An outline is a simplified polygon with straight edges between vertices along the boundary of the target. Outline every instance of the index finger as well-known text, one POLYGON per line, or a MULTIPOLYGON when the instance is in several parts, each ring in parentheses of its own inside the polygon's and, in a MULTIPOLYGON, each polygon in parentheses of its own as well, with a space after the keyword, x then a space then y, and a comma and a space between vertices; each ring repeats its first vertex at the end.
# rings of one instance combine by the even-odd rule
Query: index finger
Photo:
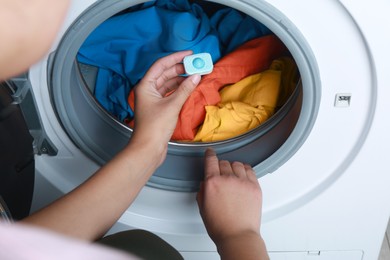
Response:
POLYGON ((192 51, 181 51, 169 55, 159 59, 153 64, 147 72, 144 77, 145 79, 154 81, 158 79, 166 70, 170 68, 176 64, 183 62, 184 57, 192 54, 192 51))
POLYGON ((210 148, 208 148, 205 153, 205 179, 209 178, 213 176, 217 176, 220 175, 219 161, 214 150, 210 148))

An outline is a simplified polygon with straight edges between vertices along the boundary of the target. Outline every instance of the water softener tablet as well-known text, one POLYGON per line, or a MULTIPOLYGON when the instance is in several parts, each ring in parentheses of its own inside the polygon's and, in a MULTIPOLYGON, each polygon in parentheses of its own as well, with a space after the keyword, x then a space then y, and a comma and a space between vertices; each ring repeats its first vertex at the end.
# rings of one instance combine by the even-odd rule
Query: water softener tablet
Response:
POLYGON ((213 69, 213 64, 211 56, 209 53, 201 53, 197 54, 191 55, 185 57, 183 61, 184 66, 186 74, 189 75, 198 74, 203 75, 211 73, 213 69))

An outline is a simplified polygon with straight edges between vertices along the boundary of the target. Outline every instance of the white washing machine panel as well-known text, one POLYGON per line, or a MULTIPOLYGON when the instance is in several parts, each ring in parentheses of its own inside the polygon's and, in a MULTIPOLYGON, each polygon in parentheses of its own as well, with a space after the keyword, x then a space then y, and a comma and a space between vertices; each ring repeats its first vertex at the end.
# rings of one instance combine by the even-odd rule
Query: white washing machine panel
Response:
MULTIPOLYGON (((318 67, 321 89, 317 116, 310 133, 290 159, 259 180, 264 193, 263 222, 264 236, 270 251, 357 250, 351 259, 362 259, 361 251, 365 251, 363 259, 374 259, 380 245, 369 244, 379 242, 382 225, 384 231, 390 212, 389 202, 383 209, 383 216, 378 216, 379 206, 369 205, 364 211, 358 202, 384 203, 383 198, 376 193, 381 192, 390 198, 390 192, 386 190, 384 182, 390 183, 389 168, 386 164, 386 159, 381 153, 390 143, 386 130, 390 127, 385 121, 390 81, 389 75, 386 71, 390 42, 389 36, 382 37, 383 31, 376 28, 390 23, 385 10, 390 10, 390 3, 384 0, 373 1, 369 7, 361 1, 300 0, 296 1, 269 0, 265 2, 256 0, 226 1, 218 0, 217 2, 236 8, 258 19, 260 11, 258 6, 279 10, 282 15, 278 23, 287 33, 277 35, 288 43, 287 35, 299 32, 310 48, 306 50, 314 57, 318 67), (358 237, 355 228, 360 227, 364 220, 370 223, 363 230, 365 237, 358 237), (372 187, 364 186, 364 177, 372 187), (340 234, 341 230, 346 234, 338 237, 331 234, 340 234)), ((169 191, 145 187, 135 202, 123 215, 111 232, 131 228, 147 229, 162 236, 177 248, 191 256, 191 251, 214 251, 215 247, 208 238, 197 209, 195 193, 169 191)), ((58 150, 58 155, 54 157, 43 155, 36 157, 37 174, 50 183, 58 192, 54 197, 71 190, 91 175, 99 166, 80 151, 73 143, 63 129, 55 114, 47 84, 47 57, 31 68, 29 76, 43 124, 47 134, 58 150)), ((52 51, 56 50, 62 36, 80 14, 97 1, 72 1, 69 14, 52 51)), ((267 25, 267 17, 262 15, 260 21, 267 25)), ((288 139, 283 146, 290 147, 293 141, 288 139)), ((125 1, 133 5, 143 1, 125 1)), ((36 202, 37 208, 47 202, 36 202)), ((303 98, 312 98, 303 91, 303 98)), ((259 172, 262 163, 254 168, 259 172)), ((273 161, 278 155, 278 150, 273 156, 273 161)), ((295 131, 300 131, 299 123, 295 131)), ((80 23, 73 28, 84 25, 80 23)))

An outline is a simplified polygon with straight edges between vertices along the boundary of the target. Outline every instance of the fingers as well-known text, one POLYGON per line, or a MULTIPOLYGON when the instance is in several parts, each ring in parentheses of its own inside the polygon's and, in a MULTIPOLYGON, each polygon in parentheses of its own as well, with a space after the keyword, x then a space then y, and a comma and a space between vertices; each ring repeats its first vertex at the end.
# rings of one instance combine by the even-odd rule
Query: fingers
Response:
POLYGON ((164 97, 165 95, 173 90, 177 89, 172 98, 177 102, 177 105, 181 107, 200 81, 201 77, 200 75, 193 75, 185 79, 179 76, 185 73, 185 71, 182 62, 185 56, 192 54, 192 51, 180 51, 162 58, 155 62, 145 75, 143 79, 144 80, 151 83, 150 85, 154 86, 161 96, 164 97))
POLYGON ((240 178, 247 178, 251 181, 256 181, 257 183, 257 178, 254 170, 250 165, 235 161, 235 162, 231 163, 226 160, 221 160, 219 161, 214 150, 210 148, 208 148, 205 153, 205 179, 213 176, 224 175, 231 175, 236 176, 240 178))
POLYGON ((222 176, 223 174, 230 175, 234 175, 238 177, 239 178, 247 178, 251 180, 252 182, 255 178, 257 180, 256 176, 251 166, 250 166, 246 164, 244 165, 243 163, 235 161, 236 162, 231 163, 228 161, 224 160, 220 161, 220 171, 222 176))
POLYGON ((227 175, 234 174, 232 167, 229 161, 223 160, 222 159, 219 163, 220 170, 220 174, 222 175, 226 174, 227 175))
POLYGON ((185 102, 199 83, 201 79, 201 75, 195 74, 185 79, 178 88, 170 97, 170 98, 175 99, 175 101, 178 107, 182 107, 185 102))
MULTIPOLYGON (((183 64, 176 64, 174 65, 163 72, 156 80, 156 87, 159 91, 161 94, 161 89, 164 85, 165 87, 169 81, 176 78, 181 78, 185 79, 182 77, 177 77, 184 74, 185 72, 183 64)), ((167 93, 162 93, 162 95, 166 94, 167 93)))
POLYGON ((258 184, 258 180, 254 170, 253 169, 250 165, 246 164, 244 164, 244 166, 246 173, 248 179, 253 182, 257 182, 258 184))
MULTIPOLYGON (((177 52, 162 58, 161 58, 154 63, 150 68, 146 74, 145 73, 144 79, 148 81, 157 82, 157 81, 163 74, 165 72, 183 61, 184 57, 192 54, 192 51, 180 51, 182 52, 177 52)), ((176 71, 176 68, 174 68, 173 71, 176 71)))
POLYGON ((233 162, 231 165, 233 171, 236 176, 240 178, 244 178, 247 177, 247 171, 243 163, 239 162, 233 162))
POLYGON ((220 175, 220 171, 218 158, 217 158, 216 154, 213 149, 208 148, 205 153, 205 174, 204 178, 206 179, 211 177, 220 175))
POLYGON ((177 76, 179 77, 175 77, 165 82, 158 90, 162 97, 167 96, 165 95, 175 90, 176 90, 185 79, 185 77, 177 76))

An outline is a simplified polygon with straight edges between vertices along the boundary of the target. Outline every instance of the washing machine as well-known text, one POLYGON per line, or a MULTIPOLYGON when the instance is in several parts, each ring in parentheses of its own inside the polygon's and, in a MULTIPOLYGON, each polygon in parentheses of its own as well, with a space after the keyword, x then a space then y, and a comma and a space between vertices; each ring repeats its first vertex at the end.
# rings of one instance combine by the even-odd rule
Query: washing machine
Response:
MULTIPOLYGON (((283 108, 272 120, 258 129, 224 142, 197 144, 170 143, 166 161, 151 178, 135 201, 108 233, 135 228, 148 230, 160 236, 179 250, 186 259, 219 259, 215 246, 207 235, 195 202, 196 190, 201 180, 202 154, 206 147, 212 146, 221 158, 232 160, 244 160, 252 164, 261 183, 264 199, 261 231, 271 259, 340 259, 344 260, 377 259, 390 214, 390 169, 387 149, 390 145, 387 97, 390 93, 390 74, 387 70, 389 57, 390 36, 385 29, 390 23, 390 1, 376 0, 371 2, 347 0, 290 1, 274 0, 213 0, 203 2, 231 7, 251 16, 268 27, 288 48, 299 69, 300 81, 295 91, 283 108)), ((34 139, 35 163, 35 184, 32 211, 39 209, 82 183, 124 146, 131 135, 131 129, 118 122, 97 103, 88 87, 88 75, 93 75, 93 69, 77 62, 76 55, 83 42, 96 27, 110 17, 144 1, 140 0, 72 1, 62 29, 47 56, 30 68, 27 74, 13 79, 9 82, 18 88, 20 103, 29 102, 24 117, 33 115, 30 131, 34 139)))

